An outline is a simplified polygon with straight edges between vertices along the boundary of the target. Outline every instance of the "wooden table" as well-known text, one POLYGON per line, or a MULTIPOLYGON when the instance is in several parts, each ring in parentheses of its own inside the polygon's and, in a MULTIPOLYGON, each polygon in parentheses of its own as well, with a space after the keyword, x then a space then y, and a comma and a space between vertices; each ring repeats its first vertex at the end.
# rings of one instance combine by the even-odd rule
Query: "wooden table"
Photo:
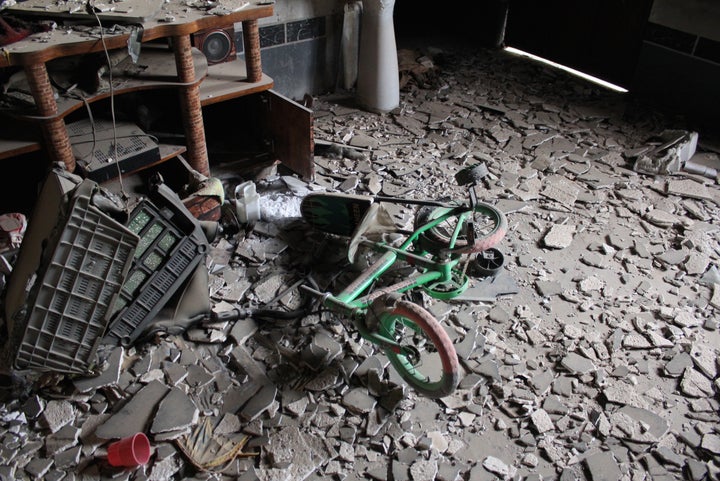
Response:
MULTIPOLYGON (((199 8, 189 7, 177 0, 162 4, 159 11, 150 19, 141 21, 142 43, 163 38, 171 38, 177 77, 170 82, 178 89, 189 165, 208 177, 210 172, 203 122, 200 85, 208 70, 200 68, 194 58, 197 50, 192 48, 191 35, 206 30, 241 23, 244 43, 245 65, 245 87, 228 81, 223 95, 227 97, 245 92, 272 88, 272 80, 263 75, 261 63, 258 19, 273 15, 273 2, 251 2, 238 10, 218 15, 211 14, 199 8)), ((24 117, 39 121, 47 153, 52 161, 63 163, 70 172, 75 171, 75 159, 63 117, 76 107, 60 108, 48 74, 46 63, 59 58, 127 48, 132 33, 127 27, 120 33, 94 36, 64 28, 59 28, 51 32, 35 34, 0 49, 0 68, 19 66, 24 69, 35 105, 35 111, 24 117)), ((98 14, 104 27, 110 27, 121 13, 113 12, 113 16, 104 20, 102 12, 98 14)), ((85 13, 83 19, 98 26, 96 16, 85 13)), ((109 96, 105 91, 89 98, 90 102, 109 96)), ((146 83, 125 89, 151 88, 146 83)), ((16 143, 5 147, 19 149, 16 143)), ((215 81, 213 88, 222 90, 215 81)))

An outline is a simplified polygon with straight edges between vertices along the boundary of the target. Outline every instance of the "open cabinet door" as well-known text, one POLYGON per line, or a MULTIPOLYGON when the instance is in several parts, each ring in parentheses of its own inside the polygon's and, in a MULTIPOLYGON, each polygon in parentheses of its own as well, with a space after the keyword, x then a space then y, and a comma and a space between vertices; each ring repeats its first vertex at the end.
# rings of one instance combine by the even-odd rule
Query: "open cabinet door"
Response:
POLYGON ((273 90, 268 90, 262 94, 267 97, 268 107, 268 127, 272 141, 272 151, 283 164, 293 171, 297 173, 305 180, 312 180, 314 176, 314 147, 313 118, 312 111, 302 105, 287 98, 273 90))
POLYGON ((505 46, 513 47, 594 76, 625 88, 630 89, 639 55, 645 27, 654 0, 510 0, 505 35, 505 46))
POLYGON ((232 166, 238 171, 245 171, 244 175, 252 175, 251 171, 261 167, 265 164, 279 162, 305 180, 312 180, 314 176, 314 147, 313 114, 312 110, 270 89, 255 94, 238 97, 203 107, 203 113, 208 149, 213 164, 232 166))

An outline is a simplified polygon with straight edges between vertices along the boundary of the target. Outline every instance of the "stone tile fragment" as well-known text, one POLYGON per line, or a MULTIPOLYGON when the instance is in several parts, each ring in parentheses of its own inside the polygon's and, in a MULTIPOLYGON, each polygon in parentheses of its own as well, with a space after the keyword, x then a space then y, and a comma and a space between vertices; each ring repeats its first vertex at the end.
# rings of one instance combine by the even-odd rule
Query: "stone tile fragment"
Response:
POLYGON ((244 421, 252 421, 269 408, 275 401, 277 393, 277 387, 271 384, 265 384, 241 409, 238 414, 244 421))
POLYGON ((107 366, 99 376, 79 378, 73 380, 74 385, 79 392, 87 392, 98 389, 102 387, 115 384, 119 381, 121 365, 124 355, 124 348, 120 346, 113 350, 107 361, 107 366))
POLYGON ((68 469, 78 465, 81 458, 82 450, 82 446, 74 446, 56 454, 53 456, 54 466, 58 469, 68 469))
POLYGON ((272 436, 271 441, 264 449, 271 464, 270 468, 260 468, 259 473, 259 479, 278 479, 296 480, 305 479, 329 458, 322 439, 303 433, 295 426, 287 426, 272 436))
POLYGON ((644 334, 653 346, 653 347, 660 348, 671 348, 676 344, 672 341, 666 338, 659 333, 655 331, 649 331, 644 334))
POLYGON ((720 358, 716 349, 707 345, 701 345, 697 343, 694 343, 691 348, 690 355, 696 368, 708 378, 714 380, 718 375, 718 363, 720 362, 720 358))
POLYGON ((688 327, 696 327, 700 325, 700 320, 695 317, 692 313, 686 310, 682 310, 678 309, 675 314, 671 319, 672 323, 676 325, 683 328, 688 327))
POLYGON ((496 457, 492 456, 488 456, 483 459, 482 466, 488 471, 498 476, 502 479, 509 479, 514 477, 517 471, 517 469, 513 466, 509 465, 500 459, 496 457))
POLYGON ((633 332, 626 335, 623 339, 622 343, 623 347, 630 349, 649 349, 653 347, 646 337, 640 334, 633 332))
POLYGON ((659 446, 653 450, 653 454, 665 465, 671 465, 679 468, 683 466, 685 459, 685 457, 676 453, 671 449, 665 446, 659 446))
POLYGON ((410 476, 413 481, 435 481, 438 470, 438 465, 436 460, 430 459, 421 459, 414 462, 410 467, 410 476))
POLYGON ((157 381, 153 381, 145 386, 128 401, 119 411, 115 413, 95 430, 95 435, 102 439, 115 439, 124 438, 135 434, 139 432, 145 432, 151 421, 154 413, 158 404, 165 396, 169 390, 167 386, 157 381))
POLYGON ((367 390, 362 388, 354 388, 344 395, 342 399, 343 406, 344 406, 353 413, 362 414, 369 414, 375 407, 376 399, 368 394, 367 390))
POLYGON ((178 363, 172 362, 163 362, 162 369, 165 375, 165 378, 170 386, 176 386, 188 377, 188 372, 186 368, 178 363))
POLYGON ((331 363, 333 359, 340 355, 343 349, 342 345, 327 332, 323 330, 319 330, 314 336, 307 349, 302 352, 305 359, 310 365, 317 366, 325 365, 331 363))
POLYGON ((162 481, 172 479, 176 473, 182 468, 182 462, 178 454, 165 457, 166 458, 154 462, 150 468, 149 476, 147 477, 147 481, 162 481))
POLYGON ((257 322, 251 318, 241 319, 235 322, 230 332, 230 337, 239 345, 245 344, 247 340, 257 332, 258 328, 257 322))
POLYGON ((710 257, 706 254, 702 252, 691 252, 684 264, 685 269, 688 274, 693 275, 700 275, 706 272, 709 266, 711 261, 710 257))
POLYGON ((570 352, 561 361, 562 366, 571 373, 576 374, 585 374, 595 370, 596 368, 591 360, 583 356, 570 352))
POLYGON ((720 283, 714 283, 712 289, 712 296, 710 300, 710 305, 711 305, 717 309, 720 309, 720 283))
POLYGON ((25 471, 34 479, 43 479, 51 467, 54 460, 51 459, 35 457, 25 467, 25 471))
POLYGON ((652 224, 659 227, 666 228, 672 227, 674 225, 679 223, 679 218, 676 216, 668 212, 661 209, 653 209, 645 214, 645 219, 652 224))
POLYGON ((613 425, 613 432, 617 433, 620 437, 625 437, 639 443, 656 443, 664 436, 668 429, 668 422, 660 416, 649 410, 632 406, 626 405, 610 415, 609 419, 613 425))
POLYGON ((701 446, 704 449, 716 455, 720 455, 720 435, 712 433, 707 433, 702 437, 701 446))
POLYGON ((341 374, 339 369, 331 365, 326 368, 306 382, 303 384, 304 390, 324 392, 335 387, 343 381, 341 374))
POLYGON ((543 409, 537 409, 531 413, 530 418, 534 427, 539 434, 543 434, 546 432, 554 430, 554 425, 550 417, 547 412, 543 409))
POLYGON ((632 386, 625 383, 614 383, 603 389, 603 394, 607 400, 609 402, 622 405, 627 405, 644 408, 648 406, 648 401, 632 386))
POLYGON ((701 397, 712 396, 714 393, 712 382, 702 374, 693 368, 687 368, 684 373, 680 383, 680 388, 683 394, 692 397, 701 397))
POLYGON ((76 414, 74 408, 70 402, 62 400, 52 400, 47 402, 46 406, 41 415, 41 421, 47 428, 52 433, 58 432, 62 427, 73 422, 76 414))
POLYGON ((691 458, 687 458, 685 466, 687 467, 686 471, 691 481, 701 481, 705 479, 708 474, 708 470, 707 463, 702 462, 691 458))
POLYGON ((45 441, 45 450, 48 455, 53 455, 74 445, 77 443, 81 432, 80 428, 68 424, 56 432, 49 435, 45 441))
POLYGON ((622 473, 618 464, 611 452, 605 451, 601 451, 585 458, 584 463, 590 474, 590 478, 594 481, 616 481, 622 478, 622 473))
POLYGON ((576 231, 576 226, 563 224, 553 224, 543 238, 543 242, 546 247, 556 249, 561 249, 569 247, 572 243, 573 237, 576 231))
POLYGON ((185 378, 185 382, 192 387, 197 388, 201 388, 211 383, 214 379, 211 373, 209 373, 202 365, 194 364, 187 367, 188 372, 188 376, 185 378))
POLYGON ((243 345, 239 345, 232 350, 231 357, 234 360, 235 364, 248 374, 248 376, 256 382, 261 384, 270 383, 265 369, 261 364, 257 362, 243 345))
POLYGON ((549 199, 560 203, 567 206, 572 206, 575 202, 580 191, 580 187, 570 180, 563 176, 557 175, 550 175, 544 179, 542 189, 540 194, 549 199))
POLYGON ((604 269, 607 267, 608 261, 606 257, 599 253, 595 252, 587 252, 582 255, 581 260, 583 263, 589 266, 604 269))
POLYGON ((666 186, 666 193, 676 195, 683 197, 695 199, 715 200, 716 196, 707 186, 689 179, 681 180, 673 180, 675 179, 667 181, 666 186))
POLYGON ((585 294, 589 294, 595 291, 601 291, 605 286, 605 282, 597 276, 592 275, 588 277, 581 280, 578 285, 580 292, 585 294))
POLYGON ((197 423, 199 415, 199 411, 196 405, 188 395, 177 387, 171 389, 167 395, 160 402, 149 431, 154 434, 183 430, 197 423))
POLYGON ((38 395, 33 395, 28 398, 22 405, 22 411, 28 419, 36 419, 44 410, 46 405, 46 401, 38 395))

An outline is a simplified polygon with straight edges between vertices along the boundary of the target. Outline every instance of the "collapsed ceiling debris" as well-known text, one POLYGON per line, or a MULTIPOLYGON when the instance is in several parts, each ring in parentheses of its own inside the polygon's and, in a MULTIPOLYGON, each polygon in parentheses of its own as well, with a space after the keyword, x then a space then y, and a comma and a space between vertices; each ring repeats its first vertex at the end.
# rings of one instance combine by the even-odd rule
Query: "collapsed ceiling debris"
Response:
MULTIPOLYGON (((1 411, 0 479, 134 479, 348 480, 591 479, 716 479, 720 473, 718 334, 716 310, 720 309, 717 181, 710 177, 679 171, 659 175, 633 170, 633 155, 655 134, 684 127, 626 98, 496 52, 457 50, 444 53, 451 59, 424 77, 429 57, 405 79, 401 108, 384 116, 358 111, 329 95, 314 101, 316 137, 321 140, 314 183, 280 176, 257 180, 261 220, 212 241, 206 255, 208 297, 214 313, 178 332, 160 331, 127 344, 98 346, 96 375, 20 371, 7 378, 1 411), (299 200, 309 192, 324 190, 420 199, 461 196, 454 175, 465 166, 482 163, 488 168, 479 195, 509 216, 509 232, 497 247, 506 261, 496 276, 476 279, 464 295, 444 302, 421 295, 412 297, 442 321, 457 350, 463 372, 456 392, 436 401, 416 395, 388 365, 387 358, 344 328, 341 320, 317 311, 285 320, 259 311, 235 315, 247 308, 302 313, 305 303, 296 286, 311 273, 318 284, 342 283, 352 273, 342 240, 314 231, 299 218, 299 200), (149 463, 132 470, 111 467, 105 460, 108 442, 145 431, 154 449, 149 463)), ((401 227, 412 223, 413 208, 391 207, 388 212, 401 227)))

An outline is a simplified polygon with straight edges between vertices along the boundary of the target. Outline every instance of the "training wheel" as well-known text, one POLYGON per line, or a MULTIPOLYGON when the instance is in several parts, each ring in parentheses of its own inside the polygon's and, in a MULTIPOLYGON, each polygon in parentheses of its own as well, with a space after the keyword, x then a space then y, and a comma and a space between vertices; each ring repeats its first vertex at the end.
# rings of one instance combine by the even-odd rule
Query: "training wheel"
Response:
POLYGON ((457 172, 455 176, 455 179, 458 185, 463 185, 476 184, 482 181, 482 179, 489 175, 489 172, 484 162, 476 165, 464 168, 457 172))
POLYGON ((490 248, 480 252, 479 252, 471 262, 473 274, 479 277, 495 276, 502 268, 504 264, 504 256, 497 248, 490 248))

